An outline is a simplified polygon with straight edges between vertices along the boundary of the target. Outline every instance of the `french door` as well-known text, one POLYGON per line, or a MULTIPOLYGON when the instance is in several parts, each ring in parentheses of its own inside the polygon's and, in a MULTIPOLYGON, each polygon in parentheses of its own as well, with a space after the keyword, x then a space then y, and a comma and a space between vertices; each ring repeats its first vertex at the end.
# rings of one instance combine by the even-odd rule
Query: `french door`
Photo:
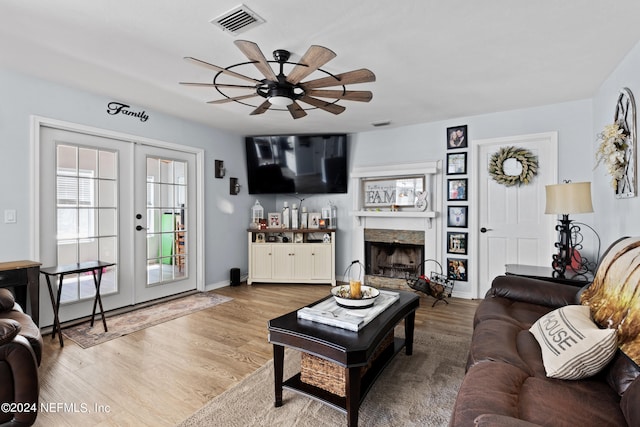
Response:
MULTIPOLYGON (((40 259, 44 266, 68 264, 97 259, 117 264, 103 272, 101 295, 106 311, 190 290, 196 288, 196 231, 196 154, 136 143, 130 140, 95 135, 88 132, 41 126, 39 142, 39 239, 40 259)), ((91 275, 66 276, 62 289, 60 316, 63 322, 90 314, 95 292, 91 275)), ((43 325, 52 322, 52 313, 41 303, 43 325)), ((41 298, 48 298, 47 292, 41 289, 41 298)))
POLYGON ((136 302, 146 301, 190 290, 196 287, 194 274, 190 274, 190 266, 194 258, 189 256, 196 246, 192 244, 196 222, 195 201, 195 158, 193 154, 136 144, 135 149, 134 201, 135 219, 135 254, 143 255, 144 263, 137 262, 135 272, 136 292, 135 296, 136 302))

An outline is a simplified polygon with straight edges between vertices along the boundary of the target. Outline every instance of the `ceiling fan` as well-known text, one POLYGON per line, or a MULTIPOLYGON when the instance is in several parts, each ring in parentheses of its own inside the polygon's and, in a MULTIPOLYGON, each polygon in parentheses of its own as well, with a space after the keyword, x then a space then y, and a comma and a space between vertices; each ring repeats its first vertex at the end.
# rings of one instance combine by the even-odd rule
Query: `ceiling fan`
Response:
POLYGON ((295 120, 307 115, 305 109, 300 106, 299 102, 310 105, 312 109, 317 108, 336 115, 342 113, 346 108, 336 103, 341 100, 368 102, 372 99, 372 91, 354 91, 346 90, 346 85, 376 81, 374 73, 367 69, 359 69, 335 75, 320 68, 336 56, 334 52, 322 46, 312 45, 297 63, 289 62, 290 52, 282 49, 275 50, 273 54, 274 60, 268 61, 256 43, 244 40, 237 40, 233 42, 250 61, 223 68, 192 57, 185 57, 186 61, 217 71, 212 83, 202 83, 180 82, 184 86, 214 87, 225 98, 207 102, 213 104, 236 102, 256 108, 250 114, 255 115, 264 113, 272 107, 281 110, 285 106, 295 120), (252 63, 265 78, 258 80, 232 70, 233 68, 247 65, 252 63), (252 83, 249 85, 227 84, 221 76, 230 76, 252 83), (235 96, 229 96, 224 89, 249 89, 251 93, 235 96), (254 97, 260 97, 266 99, 257 107, 242 101, 254 97), (305 82, 301 81, 316 71, 326 74, 326 76, 305 82), (294 65, 288 75, 284 74, 284 64, 294 65), (278 75, 274 71, 270 63, 275 63, 279 65, 278 75), (337 88, 326 90, 322 89, 331 87, 337 88))

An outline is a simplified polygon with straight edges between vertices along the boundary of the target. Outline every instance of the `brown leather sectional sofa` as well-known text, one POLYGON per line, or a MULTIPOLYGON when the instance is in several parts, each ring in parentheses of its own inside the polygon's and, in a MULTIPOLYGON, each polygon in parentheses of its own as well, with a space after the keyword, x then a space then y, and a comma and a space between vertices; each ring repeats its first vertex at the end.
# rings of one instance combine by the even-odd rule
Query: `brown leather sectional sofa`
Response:
POLYGON ((0 425, 15 427, 33 425, 37 416, 39 390, 38 377, 38 368, 41 362, 42 350, 42 338, 39 329, 28 315, 24 313, 19 305, 15 303, 13 295, 8 289, 0 288, 0 425))
POLYGON ((640 369, 637 362, 640 351, 640 238, 626 238, 614 243, 605 254, 592 284, 583 289, 563 284, 515 276, 500 276, 494 279, 491 288, 477 309, 474 320, 474 332, 468 358, 466 375, 459 390, 450 422, 450 427, 487 426, 531 427, 536 426, 617 426, 640 426, 640 369), (548 378, 543 361, 541 347, 529 329, 538 319, 556 309, 570 304, 588 305, 591 318, 599 328, 609 327, 616 330, 615 355, 605 368, 593 376, 577 380, 548 378))

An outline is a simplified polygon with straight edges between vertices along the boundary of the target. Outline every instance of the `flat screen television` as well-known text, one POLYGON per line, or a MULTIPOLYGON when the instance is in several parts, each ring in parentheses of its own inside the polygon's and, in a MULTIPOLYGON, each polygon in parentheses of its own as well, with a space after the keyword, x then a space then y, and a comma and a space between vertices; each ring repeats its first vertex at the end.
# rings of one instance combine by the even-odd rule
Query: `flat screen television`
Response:
POLYGON ((289 193, 312 194, 346 193, 348 177, 347 168, 347 134, 321 134, 315 135, 252 136, 245 138, 249 194, 285 194, 289 193))

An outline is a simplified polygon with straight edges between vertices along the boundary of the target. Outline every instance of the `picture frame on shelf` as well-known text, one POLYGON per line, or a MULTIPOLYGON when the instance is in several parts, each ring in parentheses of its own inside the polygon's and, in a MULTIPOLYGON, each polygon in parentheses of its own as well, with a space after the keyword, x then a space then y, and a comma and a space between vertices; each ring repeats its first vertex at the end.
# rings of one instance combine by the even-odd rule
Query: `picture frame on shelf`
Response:
POLYGON ((462 232, 447 232, 447 253, 462 255, 467 255, 468 237, 468 233, 462 232))
POLYGON ((363 207, 369 208, 392 207, 390 206, 405 207, 414 206, 416 198, 419 194, 423 193, 425 189, 425 179, 423 175, 411 175, 396 178, 374 179, 365 179, 362 181, 363 207))
POLYGON ((467 173, 467 152, 461 152, 459 153, 448 153, 446 159, 446 165, 447 175, 462 175, 467 173))
POLYGON ((468 208, 467 206, 447 206, 447 226, 453 228, 467 228, 468 208))
POLYGON ((311 212, 310 214, 309 212, 308 224, 308 228, 311 229, 319 229, 320 227, 321 213, 317 212, 311 212))
POLYGON ((468 260, 461 258, 447 258, 447 272, 449 279, 457 281, 468 281, 468 273, 467 275, 468 267, 468 260))
POLYGON ((271 228, 281 228, 281 213, 277 212, 279 213, 268 213, 268 227, 271 228))
POLYGON ((465 179, 447 179, 447 201, 464 201, 468 200, 468 194, 467 190, 468 186, 468 179, 464 178, 465 179))
POLYGON ((467 148, 467 125, 452 127, 447 128, 447 149, 452 149, 467 148))
POLYGON ((256 243, 265 243, 265 233, 256 233, 255 240, 256 243))

